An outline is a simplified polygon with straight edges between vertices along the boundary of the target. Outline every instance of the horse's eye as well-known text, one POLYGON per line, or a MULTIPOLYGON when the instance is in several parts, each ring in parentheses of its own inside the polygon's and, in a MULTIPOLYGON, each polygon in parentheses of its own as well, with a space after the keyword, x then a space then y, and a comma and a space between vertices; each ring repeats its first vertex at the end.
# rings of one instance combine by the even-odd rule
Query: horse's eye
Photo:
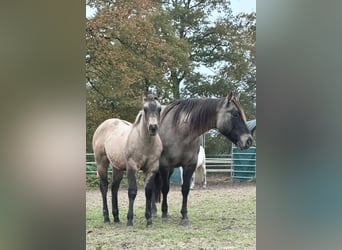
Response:
POLYGON ((158 107, 158 111, 160 114, 161 110, 161 107, 158 107))
POLYGON ((148 110, 145 106, 144 109, 143 109, 146 114, 148 110))

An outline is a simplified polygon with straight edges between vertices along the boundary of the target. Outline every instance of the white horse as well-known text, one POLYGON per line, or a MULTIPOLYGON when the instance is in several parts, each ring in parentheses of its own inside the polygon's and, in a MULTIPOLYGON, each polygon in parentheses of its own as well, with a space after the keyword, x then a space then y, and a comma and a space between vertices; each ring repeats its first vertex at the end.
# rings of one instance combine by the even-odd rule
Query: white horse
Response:
POLYGON ((199 150, 197 163, 196 168, 193 174, 190 189, 194 189, 196 183, 201 185, 202 188, 206 188, 207 183, 206 180, 206 158, 204 149, 201 145, 199 150))
MULTIPOLYGON (((201 185, 202 188, 206 188, 207 183, 206 178, 206 157, 204 148, 201 146, 200 146, 196 168, 192 176, 192 179, 190 189, 194 189, 196 183, 201 185)), ((180 169, 181 182, 183 185, 183 177, 182 179, 183 173, 183 169, 182 167, 178 168, 180 169)))

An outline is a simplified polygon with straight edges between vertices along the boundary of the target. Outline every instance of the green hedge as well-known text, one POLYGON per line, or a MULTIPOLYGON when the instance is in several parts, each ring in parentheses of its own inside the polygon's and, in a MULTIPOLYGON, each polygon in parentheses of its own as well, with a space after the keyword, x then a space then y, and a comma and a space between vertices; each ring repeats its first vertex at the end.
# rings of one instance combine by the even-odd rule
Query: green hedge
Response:
MULTIPOLYGON (((99 188, 100 179, 96 175, 96 173, 92 174, 87 174, 86 177, 86 184, 88 188, 99 188)), ((143 172, 139 171, 138 172, 136 175, 137 179, 137 184, 140 189, 144 187, 144 176, 143 172)), ((128 188, 128 184, 126 172, 124 172, 124 175, 120 185, 120 188, 128 188)), ((108 180, 110 184, 111 182, 112 175, 110 171, 108 174, 108 180)), ((94 169, 90 169, 91 171, 94 169)), ((110 189, 110 186, 109 187, 110 189)))

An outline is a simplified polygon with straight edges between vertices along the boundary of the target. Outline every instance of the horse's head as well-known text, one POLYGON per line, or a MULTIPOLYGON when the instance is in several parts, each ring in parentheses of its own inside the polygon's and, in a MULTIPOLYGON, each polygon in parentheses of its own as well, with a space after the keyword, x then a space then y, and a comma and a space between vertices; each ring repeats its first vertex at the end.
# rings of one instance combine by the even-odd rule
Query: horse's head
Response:
POLYGON ((241 149, 245 149, 249 148, 252 144, 253 140, 249 130, 246 124, 246 117, 242 107, 237 96, 236 98, 231 92, 224 100, 218 111, 217 124, 217 128, 219 131, 221 133, 234 143, 235 145, 241 149))
POLYGON ((157 96, 150 94, 148 94, 148 95, 144 97, 144 104, 143 109, 144 117, 144 121, 147 126, 148 131, 150 136, 154 136, 157 134, 159 126, 160 119, 161 105, 159 102, 159 98, 157 96))

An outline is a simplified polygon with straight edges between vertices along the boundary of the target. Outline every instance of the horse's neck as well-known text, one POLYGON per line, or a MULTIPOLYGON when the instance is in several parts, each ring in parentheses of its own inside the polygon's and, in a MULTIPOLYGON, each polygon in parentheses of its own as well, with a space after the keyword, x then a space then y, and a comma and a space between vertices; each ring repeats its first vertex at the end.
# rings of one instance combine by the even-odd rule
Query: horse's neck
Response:
POLYGON ((217 113, 214 113, 212 118, 210 120, 211 122, 206 123, 205 126, 201 126, 201 127, 195 130, 190 127, 191 134, 195 137, 199 137, 200 136, 206 132, 212 129, 216 129, 217 127, 216 121, 217 119, 217 113))
POLYGON ((144 120, 144 116, 143 115, 140 119, 140 121, 136 124, 138 131, 140 137, 144 139, 145 138, 148 136, 148 131, 147 131, 143 118, 144 120))
POLYGON ((216 118, 217 114, 215 114, 215 116, 212 120, 212 122, 207 124, 207 126, 206 126, 201 129, 199 129, 198 134, 199 132, 199 136, 208 131, 212 129, 216 129, 217 127, 216 122, 216 118))
POLYGON ((196 134, 196 136, 199 136, 208 131, 212 129, 213 129, 217 128, 218 108, 221 104, 221 100, 219 99, 207 99, 206 98, 205 103, 200 104, 201 106, 201 111, 196 115, 194 116, 198 117, 202 117, 197 120, 200 120, 190 127, 195 127, 196 129, 189 128, 191 129, 193 134, 196 134))

